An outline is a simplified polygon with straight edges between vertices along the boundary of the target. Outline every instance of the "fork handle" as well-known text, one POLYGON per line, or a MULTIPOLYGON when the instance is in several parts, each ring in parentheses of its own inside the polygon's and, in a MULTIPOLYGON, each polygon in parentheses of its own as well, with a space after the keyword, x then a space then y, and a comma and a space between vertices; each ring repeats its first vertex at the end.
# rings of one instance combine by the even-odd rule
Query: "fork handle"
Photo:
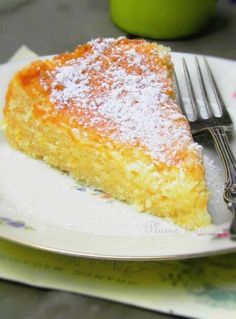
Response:
POLYGON ((208 130, 212 137, 213 137, 214 143, 223 163, 225 172, 225 186, 223 196, 224 200, 231 211, 233 215, 233 219, 229 231, 230 235, 232 239, 236 239, 236 161, 230 146, 228 138, 225 129, 222 127, 215 127, 213 128, 209 128, 208 130))

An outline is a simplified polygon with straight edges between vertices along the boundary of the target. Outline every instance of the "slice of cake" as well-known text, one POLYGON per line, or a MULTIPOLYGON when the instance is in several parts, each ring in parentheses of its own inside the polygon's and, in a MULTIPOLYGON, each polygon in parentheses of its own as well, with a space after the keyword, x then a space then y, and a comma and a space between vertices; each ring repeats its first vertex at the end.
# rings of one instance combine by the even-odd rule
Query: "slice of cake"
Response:
POLYGON ((116 198, 135 205, 139 211, 147 211, 159 216, 169 218, 179 225, 191 230, 209 224, 210 220, 207 210, 207 192, 204 180, 204 170, 201 153, 198 145, 193 142, 188 123, 175 100, 172 75, 173 68, 168 50, 163 46, 141 40, 129 40, 125 38, 117 39, 97 39, 77 47, 74 52, 59 55, 50 60, 34 62, 17 73, 9 84, 4 111, 6 137, 13 146, 36 158, 42 159, 51 165, 69 173, 78 181, 100 189, 116 198))

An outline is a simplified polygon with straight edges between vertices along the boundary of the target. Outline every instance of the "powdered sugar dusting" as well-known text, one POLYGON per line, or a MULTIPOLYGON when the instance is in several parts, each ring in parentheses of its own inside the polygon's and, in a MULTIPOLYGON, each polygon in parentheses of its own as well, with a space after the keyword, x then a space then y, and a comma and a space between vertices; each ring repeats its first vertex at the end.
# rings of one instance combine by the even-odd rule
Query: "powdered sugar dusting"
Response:
POLYGON ((141 40, 136 41, 128 40, 123 38, 115 39, 108 38, 89 41, 90 50, 79 57, 70 59, 63 64, 55 67, 52 71, 48 71, 47 75, 51 81, 50 88, 41 80, 42 87, 50 92, 50 101, 55 104, 57 109, 63 109, 75 104, 82 115, 77 118, 78 125, 95 129, 101 135, 105 135, 120 142, 135 145, 143 149, 154 159, 170 164, 176 163, 176 159, 183 148, 194 147, 187 123, 170 93, 172 89, 170 74, 163 60, 169 54, 158 53, 157 47, 141 40), (148 49, 148 54, 144 51, 148 49))

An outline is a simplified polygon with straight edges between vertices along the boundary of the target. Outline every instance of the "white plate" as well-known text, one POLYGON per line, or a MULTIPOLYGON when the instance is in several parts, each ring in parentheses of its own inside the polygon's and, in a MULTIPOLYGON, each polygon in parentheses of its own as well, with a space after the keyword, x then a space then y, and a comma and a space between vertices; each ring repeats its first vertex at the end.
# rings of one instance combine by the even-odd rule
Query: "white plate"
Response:
MULTIPOLYGON (((222 168, 212 147, 208 145, 203 146, 206 157, 207 178, 211 194, 209 208, 213 221, 213 226, 192 233, 185 231, 170 223, 149 214, 139 213, 129 206, 111 198, 96 190, 84 188, 68 176, 48 166, 44 162, 32 159, 11 148, 1 133, 0 143, 0 237, 34 247, 65 254, 98 258, 115 259, 168 259, 187 258, 233 251, 236 251, 236 242, 229 239, 226 231, 232 217, 222 200, 223 177, 222 168)), ((230 112, 236 123, 236 62, 210 57, 208 58, 230 112)), ((29 61, 0 65, 0 105, 3 106, 5 93, 9 80, 15 71, 29 62, 29 61)), ((181 82, 182 73, 181 58, 185 56, 191 68, 195 65, 193 55, 187 54, 173 53, 173 59, 181 82)), ((232 147, 236 150, 236 141, 233 141, 232 147)))

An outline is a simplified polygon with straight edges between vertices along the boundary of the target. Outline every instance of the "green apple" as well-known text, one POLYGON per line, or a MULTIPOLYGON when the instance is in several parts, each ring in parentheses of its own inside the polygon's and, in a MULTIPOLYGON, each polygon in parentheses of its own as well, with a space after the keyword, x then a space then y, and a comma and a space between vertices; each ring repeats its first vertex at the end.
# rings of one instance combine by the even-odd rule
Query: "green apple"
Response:
POLYGON ((216 4, 216 0, 110 0, 110 10, 113 22, 123 30, 131 34, 156 39, 173 39, 190 35, 200 30, 214 13, 216 4))

